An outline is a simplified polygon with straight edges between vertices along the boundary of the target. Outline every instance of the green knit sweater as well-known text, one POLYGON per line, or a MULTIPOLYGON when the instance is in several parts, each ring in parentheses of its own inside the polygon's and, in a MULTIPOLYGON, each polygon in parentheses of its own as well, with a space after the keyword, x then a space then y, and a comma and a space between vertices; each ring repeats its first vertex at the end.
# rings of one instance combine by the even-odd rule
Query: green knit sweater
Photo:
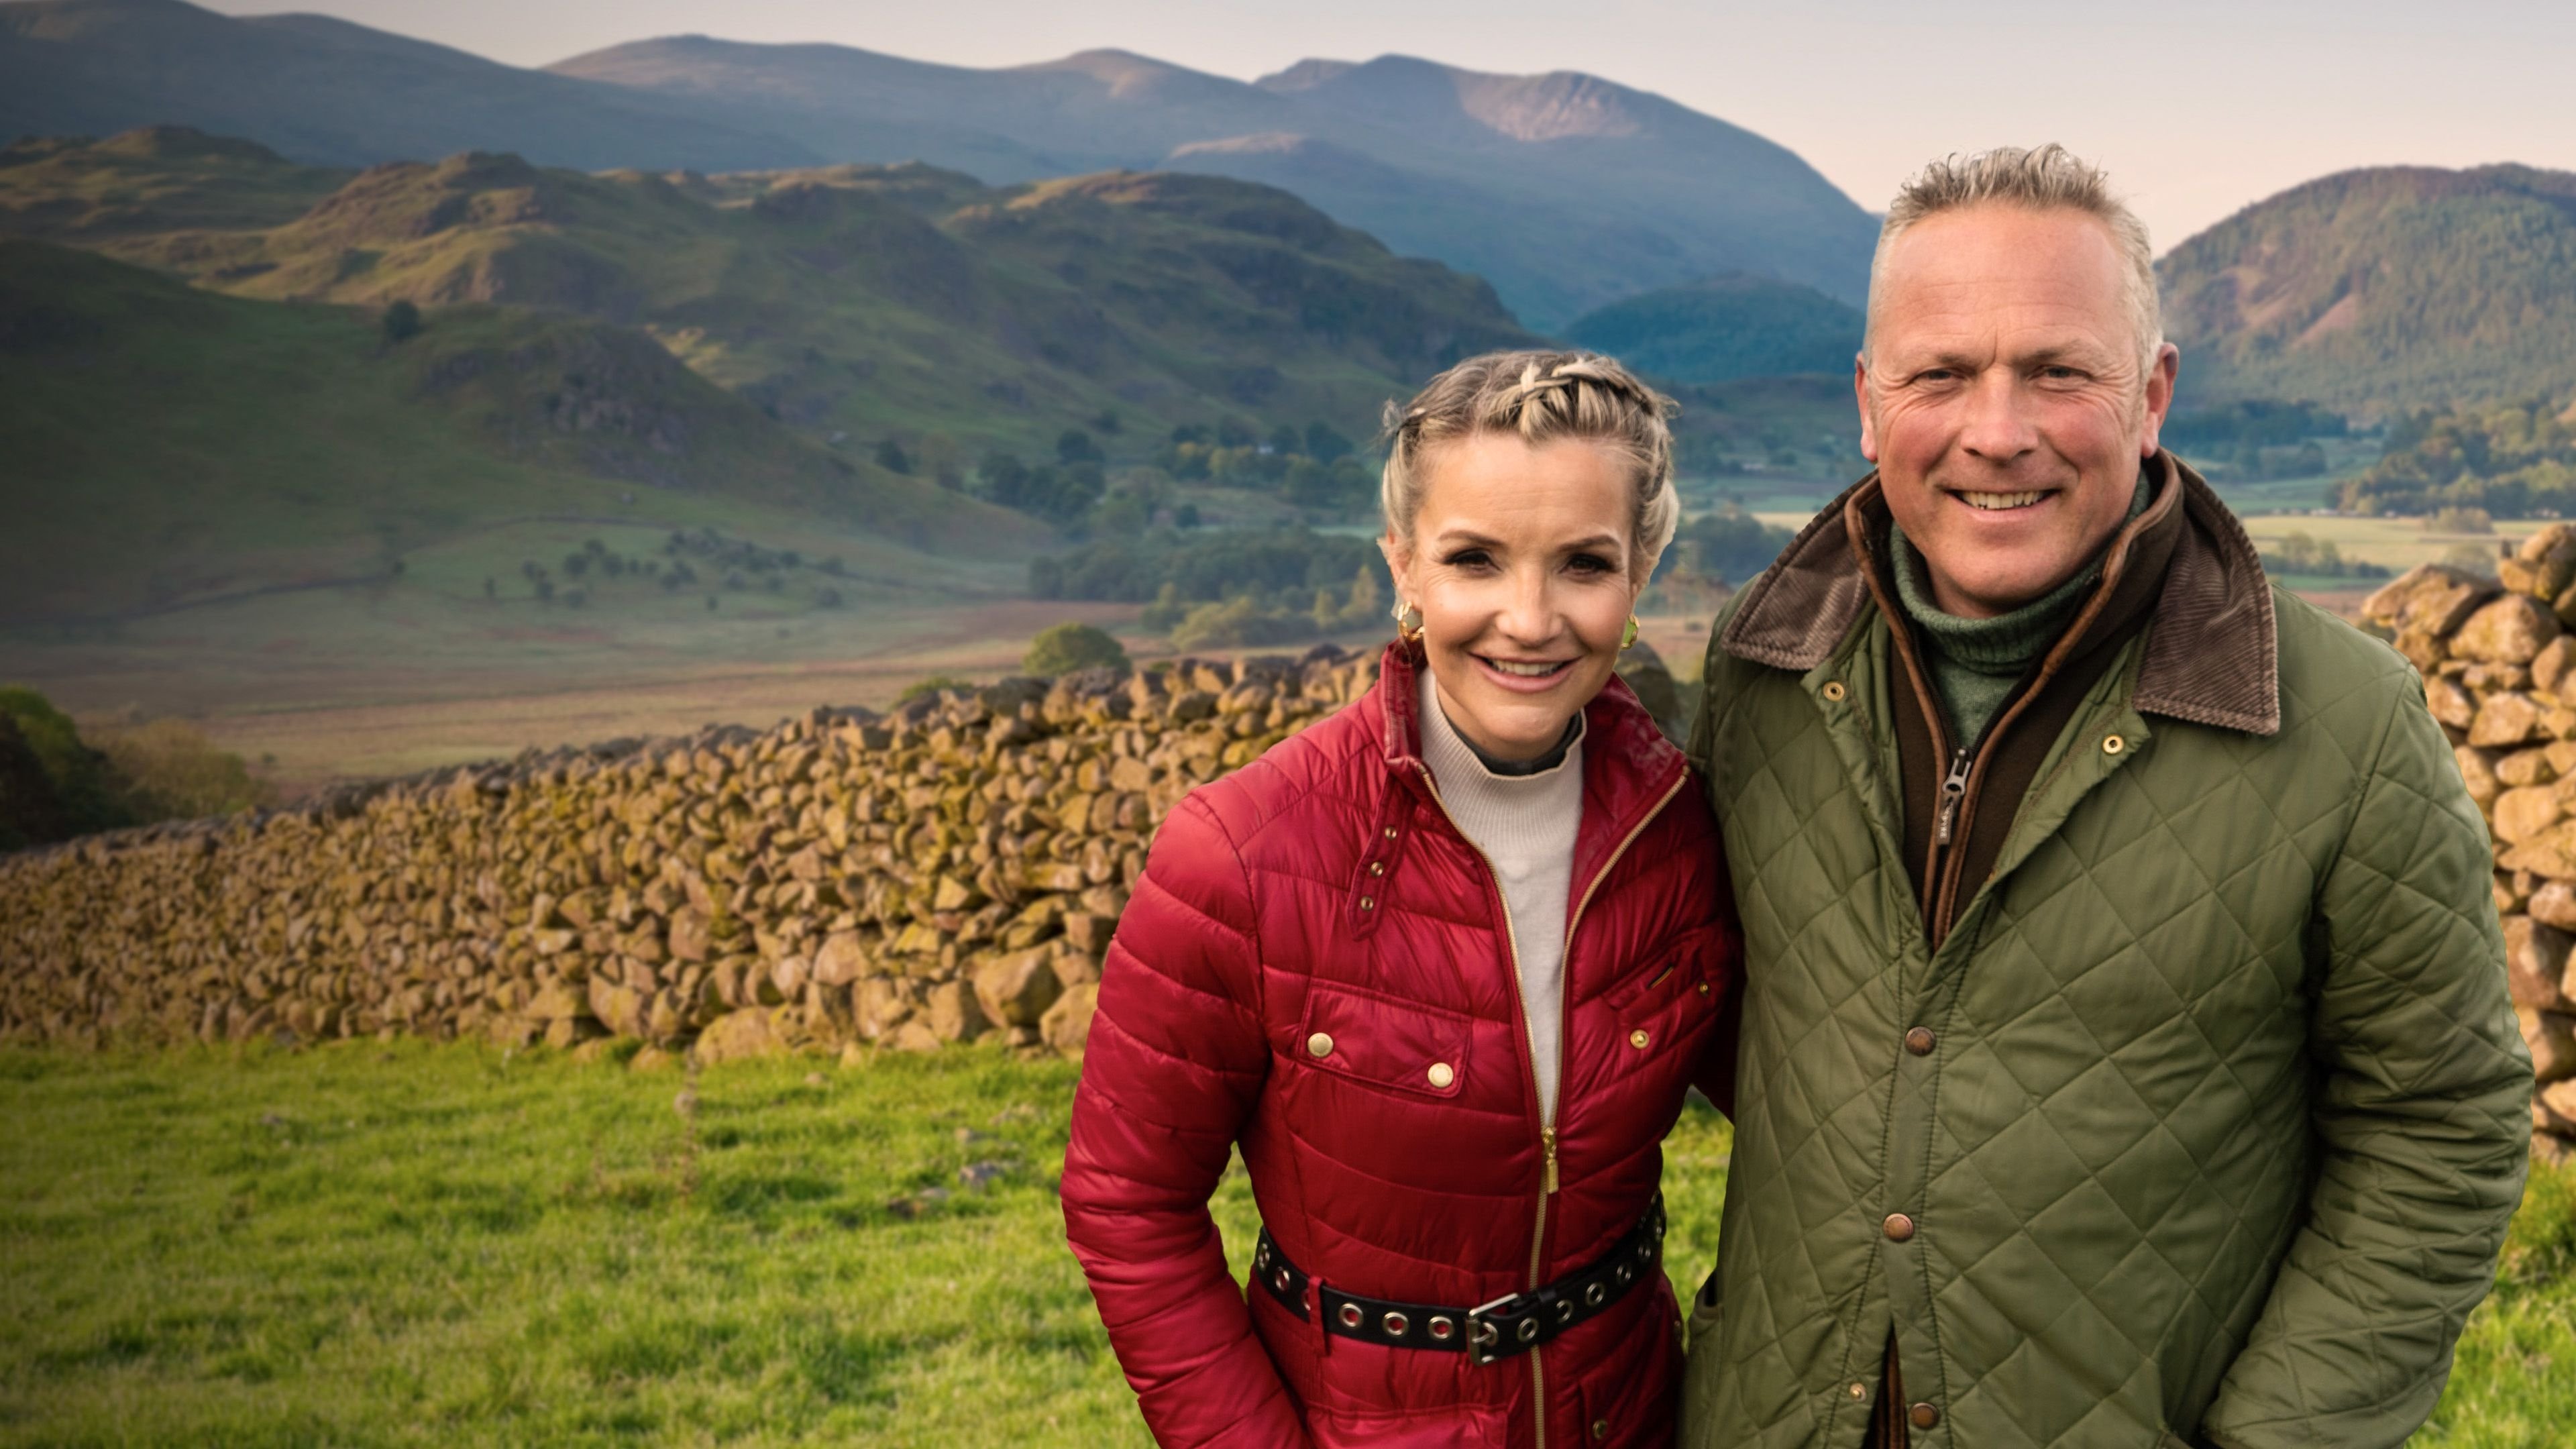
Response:
MULTIPOLYGON (((1934 604, 1924 562, 1892 520, 1888 545, 1900 604, 1917 629, 1955 749, 1972 747, 2000 711, 2020 680, 2060 637, 2089 596, 2103 569, 2101 552, 2063 584, 2018 609, 1991 618, 1968 619, 1945 612, 1934 604)), ((2134 522, 2151 502, 2152 486, 2142 468, 2127 517, 2134 522)))

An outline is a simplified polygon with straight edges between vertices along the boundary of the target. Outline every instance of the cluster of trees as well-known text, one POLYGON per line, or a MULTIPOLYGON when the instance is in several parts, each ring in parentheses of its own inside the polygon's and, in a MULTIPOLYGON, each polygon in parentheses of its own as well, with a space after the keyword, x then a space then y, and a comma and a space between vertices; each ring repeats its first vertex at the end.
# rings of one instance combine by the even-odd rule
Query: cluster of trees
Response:
POLYGON ((1210 428, 1188 425, 1176 428, 1155 461, 1171 478, 1260 491, 1274 491, 1298 508, 1321 512, 1363 511, 1375 495, 1377 476, 1349 437, 1322 420, 1311 422, 1301 431, 1283 422, 1262 437, 1248 424, 1232 419, 1210 428))
POLYGON ((2352 431, 2346 417, 2313 403, 2249 398, 2214 408, 2172 413, 2161 431, 2161 441, 2213 478, 2222 481, 2261 481, 2322 476, 2331 464, 2321 440, 2348 437, 2352 431))
POLYGON ((0 850, 17 849, 160 820, 221 815, 269 803, 274 790, 237 755, 213 748, 200 728, 184 720, 164 719, 101 731, 86 741, 73 721, 34 688, 0 687, 0 850))
POLYGON ((2276 549, 2261 553, 2260 558, 2266 572, 2273 575, 2356 579, 2383 579, 2391 576, 2391 569, 2365 561, 2345 559, 2336 544, 2330 540, 2320 541, 2304 532, 2294 531, 2284 537, 2276 549))
POLYGON ((2496 517, 2562 517, 2576 515, 2576 409, 2563 410, 2551 401, 2536 399, 2501 406, 2436 413, 2427 409, 2403 415, 2389 423, 2380 459, 2369 469, 2337 486, 2333 500, 2343 510, 2369 514, 2422 515, 2444 508, 2478 509, 2496 517))
POLYGON ((1142 618, 1147 628, 1168 632, 1176 648, 1263 647, 1304 641, 1383 620, 1392 589, 1381 555, 1372 539, 1317 533, 1300 525, 1266 529, 1193 532, 1159 528, 1140 537, 1099 539, 1067 554, 1034 559, 1030 568, 1030 590, 1036 598, 1149 603, 1142 618))
MULTIPOLYGON (((1067 428, 1057 437, 1053 458, 1032 461, 1006 448, 986 452, 969 477, 961 470, 941 471, 940 483, 1053 523, 1073 535, 1140 531, 1162 511, 1173 483, 1195 483, 1271 494, 1310 514, 1343 514, 1365 511, 1373 502, 1378 481, 1373 466, 1343 433, 1320 420, 1300 429, 1281 423, 1264 435, 1252 424, 1235 418, 1213 425, 1180 425, 1147 457, 1115 470, 1102 438, 1122 431, 1114 410, 1090 420, 1090 426, 1067 428)), ((891 438, 878 446, 877 461, 897 472, 911 471, 921 461, 891 438)), ((1184 504, 1172 513, 1183 524, 1195 523, 1196 508, 1184 504)))
MULTIPOLYGON (((669 533, 660 558, 622 555, 594 537, 552 566, 533 559, 523 560, 519 572, 532 599, 579 608, 589 602, 595 591, 625 579, 677 593, 704 586, 727 592, 759 591, 783 596, 797 571, 809 569, 835 579, 843 575, 843 565, 837 555, 809 563, 798 550, 767 549, 748 541, 730 538, 710 528, 669 533)), ((838 607, 843 601, 838 587, 824 584, 815 591, 815 602, 822 607, 838 607)), ((483 586, 486 598, 500 598, 500 580, 487 576, 483 586)), ((716 609, 718 594, 708 593, 708 609, 716 609)))

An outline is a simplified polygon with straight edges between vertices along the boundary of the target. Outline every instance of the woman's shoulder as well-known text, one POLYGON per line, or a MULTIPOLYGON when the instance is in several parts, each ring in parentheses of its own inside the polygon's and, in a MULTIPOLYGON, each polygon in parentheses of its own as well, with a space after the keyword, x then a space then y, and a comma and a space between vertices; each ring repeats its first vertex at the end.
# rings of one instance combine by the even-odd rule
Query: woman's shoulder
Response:
POLYGON ((1244 766, 1196 788, 1181 800, 1158 833, 1157 845, 1174 836, 1195 846, 1217 844, 1204 833, 1216 831, 1225 847, 1250 864, 1284 853, 1310 854, 1323 836, 1365 833, 1387 776, 1382 719, 1373 691, 1296 734, 1287 737, 1244 766))

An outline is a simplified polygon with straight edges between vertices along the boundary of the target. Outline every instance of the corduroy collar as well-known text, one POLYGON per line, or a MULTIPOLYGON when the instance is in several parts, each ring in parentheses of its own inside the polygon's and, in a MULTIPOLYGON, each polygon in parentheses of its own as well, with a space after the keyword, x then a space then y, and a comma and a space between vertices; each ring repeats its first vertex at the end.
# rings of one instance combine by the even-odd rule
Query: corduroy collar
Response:
MULTIPOLYGON (((2133 706, 2144 712, 2265 736, 2277 733, 2280 723, 2276 622, 2259 554, 2239 523, 2199 474, 2162 449, 2145 465, 2180 486, 2187 523, 2174 549, 2151 613, 2133 706)), ((1883 508, 1879 475, 1874 471, 1819 513, 1770 568, 1751 583, 1719 640, 1719 648, 1746 661, 1806 673, 1831 656, 1873 601, 1851 545, 1856 520, 1883 508)))

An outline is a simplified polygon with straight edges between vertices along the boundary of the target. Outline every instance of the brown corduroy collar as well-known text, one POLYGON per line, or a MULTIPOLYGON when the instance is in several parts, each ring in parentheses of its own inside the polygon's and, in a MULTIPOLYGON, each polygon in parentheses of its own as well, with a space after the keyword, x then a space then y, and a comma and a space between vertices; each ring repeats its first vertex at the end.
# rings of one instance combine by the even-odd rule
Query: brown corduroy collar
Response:
MULTIPOLYGON (((2166 450, 2144 465, 2180 484, 2186 519, 2152 608, 2133 704, 2138 711, 2265 736, 2278 733, 2280 721, 2276 626, 2268 584, 2255 545, 2204 479, 2166 450)), ((1877 502, 1881 480, 1874 471, 1820 512, 1770 569, 1754 580, 1718 642, 1738 659, 1804 673, 1823 663, 1839 647, 1873 599, 1852 547, 1850 519, 1877 502)))

